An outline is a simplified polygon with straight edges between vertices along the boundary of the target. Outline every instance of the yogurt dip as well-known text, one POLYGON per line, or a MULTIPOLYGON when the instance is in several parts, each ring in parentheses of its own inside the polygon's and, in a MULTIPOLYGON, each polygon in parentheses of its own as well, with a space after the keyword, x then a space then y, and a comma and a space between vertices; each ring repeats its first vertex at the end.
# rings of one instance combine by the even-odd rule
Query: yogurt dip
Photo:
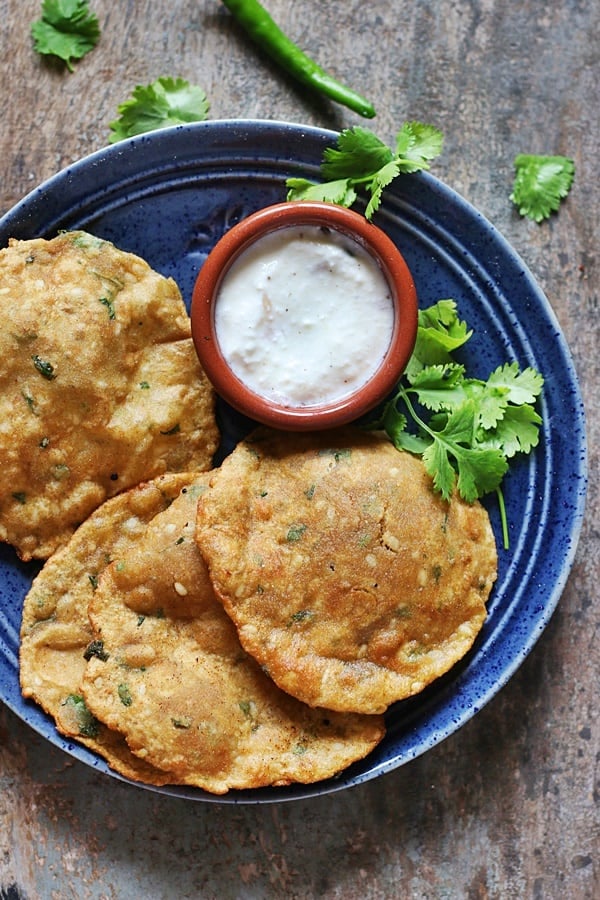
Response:
POLYGON ((377 262, 359 243, 333 229, 314 225, 282 227, 263 236, 239 255, 225 274, 218 291, 214 315, 215 334, 220 350, 235 375, 255 393, 274 402, 293 407, 308 407, 335 402, 355 392, 378 370, 390 345, 394 326, 394 307, 389 285, 377 262))

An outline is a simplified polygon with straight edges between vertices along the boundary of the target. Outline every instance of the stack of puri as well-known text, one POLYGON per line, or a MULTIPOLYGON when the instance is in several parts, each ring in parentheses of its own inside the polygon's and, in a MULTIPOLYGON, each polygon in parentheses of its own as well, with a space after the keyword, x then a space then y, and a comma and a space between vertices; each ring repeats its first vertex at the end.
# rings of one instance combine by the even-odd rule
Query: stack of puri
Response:
POLYGON ((487 516, 481 506, 440 500, 419 460, 395 450, 386 438, 348 430, 300 436, 260 430, 239 445, 220 467, 201 474, 164 476, 106 502, 43 567, 25 601, 20 669, 23 691, 53 715, 60 731, 91 746, 122 774, 147 783, 191 785, 219 795, 229 790, 314 782, 334 776, 375 748, 385 734, 384 713, 390 705, 420 691, 468 652, 485 618, 485 603, 496 574, 495 547, 487 516))
POLYGON ((146 784, 195 786, 211 793, 327 780, 369 754, 385 736, 385 710, 422 690, 469 652, 485 619, 486 603, 496 575, 496 549, 487 514, 481 505, 439 498, 420 460, 396 450, 385 437, 350 427, 325 433, 293 435, 258 428, 215 469, 212 461, 219 438, 212 390, 193 352, 187 313, 175 283, 152 271, 144 261, 84 232, 69 232, 52 240, 14 241, 0 255, 0 300, 5 324, 0 333, 0 539, 12 544, 22 559, 44 561, 24 601, 20 656, 21 691, 53 717, 59 732, 90 747, 123 776, 146 784))

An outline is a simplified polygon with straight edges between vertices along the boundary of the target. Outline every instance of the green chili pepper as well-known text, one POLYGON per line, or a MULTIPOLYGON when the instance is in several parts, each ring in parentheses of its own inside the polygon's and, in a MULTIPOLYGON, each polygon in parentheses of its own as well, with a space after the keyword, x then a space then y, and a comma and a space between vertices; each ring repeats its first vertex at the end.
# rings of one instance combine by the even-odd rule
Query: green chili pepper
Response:
POLYGON ((251 38, 281 67, 300 82, 367 118, 372 118, 376 114, 373 106, 368 100, 334 79, 321 68, 282 32, 258 0, 223 0, 224 4, 251 38))

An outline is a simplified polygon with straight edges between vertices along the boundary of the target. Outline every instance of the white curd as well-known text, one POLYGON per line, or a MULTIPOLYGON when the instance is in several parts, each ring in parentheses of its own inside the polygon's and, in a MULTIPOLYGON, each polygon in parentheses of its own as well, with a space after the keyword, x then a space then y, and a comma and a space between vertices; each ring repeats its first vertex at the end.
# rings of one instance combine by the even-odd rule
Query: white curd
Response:
POLYGON ((255 393, 287 406, 302 407, 337 401, 356 391, 377 371, 390 344, 394 323, 394 311, 389 286, 376 261, 357 243, 335 231, 317 226, 292 226, 279 229, 261 238, 239 256, 223 278, 215 306, 215 327, 218 344, 232 371, 255 393))

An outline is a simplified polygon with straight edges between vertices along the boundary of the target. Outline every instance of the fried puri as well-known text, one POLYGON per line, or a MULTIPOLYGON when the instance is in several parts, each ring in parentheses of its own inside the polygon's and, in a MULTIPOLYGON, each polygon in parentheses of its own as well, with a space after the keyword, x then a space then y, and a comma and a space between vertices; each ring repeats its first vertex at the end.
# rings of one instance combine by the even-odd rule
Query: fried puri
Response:
POLYGON ((98 722, 87 709, 80 688, 87 656, 97 651, 88 617, 88 604, 98 586, 101 573, 111 560, 142 537, 149 522, 172 502, 190 478, 184 474, 170 474, 134 488, 106 502, 93 513, 64 546, 47 561, 34 580, 24 602, 21 631, 20 658, 20 679, 23 696, 34 700, 54 719, 60 732, 81 742, 106 758, 111 766, 122 775, 157 785, 172 780, 163 771, 155 770, 130 752, 123 737, 98 722))
POLYGON ((384 711, 392 702, 414 695, 447 671, 470 649, 486 617, 486 602, 496 576, 497 557, 494 538, 486 511, 479 503, 468 505, 456 497, 447 503, 435 492, 421 460, 395 449, 385 437, 351 428, 335 432, 304 435, 259 431, 238 446, 211 478, 210 487, 199 500, 196 538, 218 596, 236 627, 243 647, 284 691, 313 707, 374 714, 384 711))
POLYGON ((13 544, 23 559, 44 559, 66 542, 76 527, 104 500, 129 487, 168 472, 209 469, 218 439, 214 415, 214 395, 194 352, 187 313, 175 282, 154 272, 146 262, 82 231, 61 234, 52 240, 11 241, 0 253, 0 438, 0 540, 13 544))
POLYGON ((218 795, 234 789, 313 782, 336 774, 352 762, 365 756, 384 735, 383 717, 330 712, 309 707, 279 690, 240 645, 236 630, 214 594, 206 567, 194 541, 196 505, 207 484, 202 478, 189 485, 172 505, 155 517, 141 536, 105 569, 88 607, 99 653, 89 659, 81 684, 88 709, 111 729, 123 734, 133 753, 153 766, 169 772, 176 783, 197 786, 218 795))

